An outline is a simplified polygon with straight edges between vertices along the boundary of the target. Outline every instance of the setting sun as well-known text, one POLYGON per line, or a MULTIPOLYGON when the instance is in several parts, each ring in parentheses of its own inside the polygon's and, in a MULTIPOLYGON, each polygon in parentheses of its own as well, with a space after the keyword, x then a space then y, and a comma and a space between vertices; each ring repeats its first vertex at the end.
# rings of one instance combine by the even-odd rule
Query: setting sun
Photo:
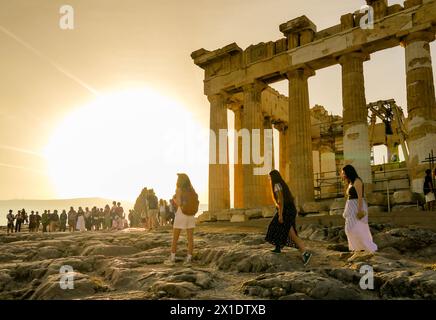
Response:
POLYGON ((51 140, 45 150, 50 175, 59 197, 80 197, 92 195, 116 199, 134 200, 143 187, 154 188, 158 196, 167 198, 173 195, 177 172, 183 171, 190 175, 193 183, 200 190, 205 189, 201 177, 207 174, 208 136, 202 127, 195 122, 188 111, 181 105, 148 89, 136 89, 107 94, 98 97, 94 102, 78 108, 63 120, 52 135, 51 140), (199 159, 206 160, 199 163, 199 159))

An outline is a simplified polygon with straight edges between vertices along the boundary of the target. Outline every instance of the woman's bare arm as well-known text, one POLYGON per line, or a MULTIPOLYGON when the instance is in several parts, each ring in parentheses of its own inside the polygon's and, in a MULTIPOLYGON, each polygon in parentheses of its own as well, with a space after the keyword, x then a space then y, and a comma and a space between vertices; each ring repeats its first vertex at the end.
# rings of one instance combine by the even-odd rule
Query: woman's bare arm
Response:
POLYGON ((354 183, 354 186, 356 190, 358 198, 358 210, 361 211, 362 211, 363 205, 363 189, 362 182, 360 179, 356 179, 354 183))
POLYGON ((358 198, 358 218, 360 219, 364 217, 366 213, 363 212, 363 184, 361 180, 360 179, 356 179, 354 183, 354 186, 356 190, 358 198))
POLYGON ((181 206, 181 198, 182 192, 180 188, 177 188, 176 191, 175 198, 174 200, 176 204, 178 207, 181 206))
POLYGON ((283 222, 283 215, 284 201, 283 194, 281 190, 278 190, 277 195, 278 193, 277 202, 278 207, 279 213, 278 211, 279 217, 279 222, 283 222))

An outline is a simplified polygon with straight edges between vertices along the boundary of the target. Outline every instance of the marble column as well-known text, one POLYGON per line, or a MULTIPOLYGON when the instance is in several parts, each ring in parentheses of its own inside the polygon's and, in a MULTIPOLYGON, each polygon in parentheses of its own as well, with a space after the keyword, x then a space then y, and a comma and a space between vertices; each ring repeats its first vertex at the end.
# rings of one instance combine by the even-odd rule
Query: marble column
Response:
MULTIPOLYGON (((274 148, 273 133, 273 129, 271 119, 269 116, 265 116, 263 123, 263 129, 261 132, 261 149, 263 156, 267 174, 274 169, 274 148)), ((264 204, 269 205, 273 204, 271 193, 271 188, 269 180, 267 175, 263 176, 264 190, 264 204)))
POLYGON ((436 153, 436 115, 435 94, 431 55, 429 43, 435 40, 435 33, 422 31, 411 34, 404 38, 402 43, 405 48, 406 68, 407 100, 408 119, 407 123, 409 156, 409 171, 412 191, 422 193, 422 187, 425 175, 425 169, 429 168, 430 165, 422 163, 432 150, 436 153))
POLYGON ((229 168, 227 135, 228 125, 227 116, 226 99, 223 94, 216 94, 218 95, 207 96, 210 103, 210 148, 209 171, 209 212, 215 212, 230 208, 229 168))
POLYGON ((259 156, 261 152, 261 134, 260 132, 263 127, 263 122, 261 93, 265 89, 266 85, 260 82, 257 82, 243 86, 244 98, 244 106, 242 120, 242 128, 247 129, 250 133, 250 159, 249 163, 243 163, 243 182, 244 186, 243 195, 243 202, 244 208, 255 208, 265 205, 265 178, 267 178, 264 173, 259 172, 263 164, 255 164, 255 162, 260 162, 253 155, 259 156))
POLYGON ((275 128, 279 131, 279 171, 282 177, 289 186, 289 177, 287 173, 287 165, 289 162, 287 150, 287 126, 283 123, 277 123, 279 124, 275 124, 275 128))
POLYGON ((289 120, 287 140, 287 152, 289 161, 288 170, 291 191, 295 198, 297 205, 301 206, 306 202, 314 201, 313 157, 312 152, 311 122, 310 115, 308 81, 308 77, 314 75, 314 71, 307 69, 297 69, 287 73, 289 84, 289 120))
POLYGON ((320 147, 320 165, 321 169, 322 177, 325 183, 321 187, 321 194, 335 194, 337 190, 337 186, 335 185, 337 173, 336 166, 336 155, 332 147, 324 145, 320 147))
POLYGON ((343 139, 344 151, 344 162, 353 166, 365 184, 369 186, 372 182, 369 136, 368 131, 367 109, 365 93, 363 66, 363 62, 369 58, 366 54, 356 52, 347 54, 338 59, 342 67, 342 89, 343 111, 343 125, 344 135, 343 139))
POLYGON ((268 137, 267 136, 268 142, 266 150, 264 146, 263 150, 268 153, 269 153, 268 157, 270 157, 271 165, 269 169, 271 169, 269 171, 273 170, 275 166, 274 163, 275 159, 274 158, 274 148, 273 131, 273 127, 271 119, 271 117, 267 116, 265 116, 263 126, 264 130, 270 130, 272 136, 268 137))
MULTIPOLYGON (((243 195, 244 186, 243 177, 242 151, 242 139, 237 135, 234 142, 235 149, 234 170, 234 208, 244 208, 243 195), (237 154, 235 153, 237 149, 237 154)), ((243 107, 239 106, 234 109, 235 121, 235 131, 240 134, 242 127, 242 123, 243 107)))

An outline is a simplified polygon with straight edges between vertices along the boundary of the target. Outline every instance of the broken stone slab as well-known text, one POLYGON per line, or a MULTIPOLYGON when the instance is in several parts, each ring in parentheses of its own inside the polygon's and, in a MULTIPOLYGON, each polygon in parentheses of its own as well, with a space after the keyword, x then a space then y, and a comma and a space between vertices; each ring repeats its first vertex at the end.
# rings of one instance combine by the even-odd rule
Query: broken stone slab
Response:
MULTIPOLYGON (((263 298, 274 298, 272 288, 281 288, 286 292, 280 291, 281 297, 286 297, 296 293, 304 294, 304 298, 308 297, 314 299, 339 300, 355 300, 360 299, 359 291, 353 286, 345 284, 338 280, 318 274, 314 272, 305 272, 295 271, 289 272, 272 273, 255 278, 257 279, 250 280, 242 284, 242 292, 247 295, 261 296, 263 298), (257 288, 257 290, 249 290, 252 288, 257 288)), ((278 289, 273 290, 278 291, 278 289)))
POLYGON ((174 298, 183 299, 187 299, 191 298, 197 294, 195 293, 201 289, 190 282, 176 282, 174 283, 162 281, 158 281, 152 286, 151 290, 155 292, 160 292, 160 291, 164 292, 169 296, 174 298))
POLYGON ((316 32, 317 29, 315 24, 308 18, 304 15, 303 16, 293 19, 287 22, 280 25, 279 28, 280 30, 285 36, 290 33, 297 33, 306 30, 310 30, 314 32, 316 32))
POLYGON ((237 214, 233 214, 231 218, 230 222, 244 222, 248 221, 248 217, 244 214, 239 213, 237 214))
POLYGON ((42 284, 36 289, 34 293, 30 298, 32 300, 50 300, 55 299, 59 300, 82 299, 92 295, 98 290, 100 289, 100 285, 95 278, 90 277, 87 275, 78 273, 74 273, 74 289, 72 290, 66 289, 60 286, 60 282, 62 275, 57 274, 49 276, 48 278, 44 280, 42 284))
POLYGON ((262 210, 262 217, 264 218, 268 218, 273 217, 276 211, 276 208, 273 206, 269 206, 267 207, 263 207, 262 210))
POLYGON ((346 199, 344 198, 337 198, 331 203, 330 208, 330 210, 334 210, 343 209, 345 208, 346 199))
POLYGON ((409 190, 400 190, 402 191, 398 191, 394 192, 393 197, 392 195, 393 204, 397 205, 410 204, 416 203, 417 200, 417 196, 409 190))
POLYGON ((197 217, 197 221, 201 223, 202 222, 216 222, 217 220, 217 219, 216 215, 207 211, 206 211, 197 217))
POLYGON ((313 300, 312 298, 303 293, 292 293, 294 294, 283 296, 282 296, 277 300, 313 300))
POLYGON ((385 206, 387 201, 386 202, 386 197, 384 194, 378 193, 369 193, 365 195, 367 203, 370 206, 385 206))
POLYGON ((115 257, 116 256, 121 256, 132 255, 140 252, 140 249, 131 246, 125 245, 97 245, 95 246, 87 247, 82 253, 83 256, 98 255, 115 257))
POLYGON ((329 211, 329 215, 342 215, 344 211, 344 209, 334 209, 336 210, 331 210, 329 211))
POLYGON ((406 212, 404 211, 411 212, 422 212, 422 210, 421 208, 416 206, 416 205, 412 204, 410 205, 397 205, 393 206, 392 211, 393 212, 406 212))
POLYGON ((302 212, 307 213, 318 213, 329 210, 329 204, 325 202, 307 202, 303 204, 302 208, 302 212))
POLYGON ((256 209, 250 209, 245 211, 245 215, 248 219, 252 219, 261 218, 262 216, 263 210, 260 208, 256 209))
POLYGON ((368 214, 371 215, 371 214, 385 212, 385 207, 383 206, 370 206, 368 209, 368 214))
POLYGON ((225 211, 218 212, 217 211, 216 216, 217 221, 230 221, 231 219, 231 213, 227 210, 225 211))

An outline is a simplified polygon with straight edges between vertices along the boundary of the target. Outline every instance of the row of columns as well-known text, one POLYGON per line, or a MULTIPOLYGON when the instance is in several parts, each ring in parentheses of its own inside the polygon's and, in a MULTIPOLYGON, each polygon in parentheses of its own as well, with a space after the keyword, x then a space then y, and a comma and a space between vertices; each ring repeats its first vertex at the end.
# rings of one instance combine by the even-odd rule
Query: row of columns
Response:
MULTIPOLYGON (((418 32, 408 36, 402 41, 406 52, 406 59, 409 145, 409 153, 411 161, 410 171, 412 190, 421 193, 424 167, 421 163, 432 149, 436 150, 436 112, 434 84, 429 43, 434 40, 434 32, 418 32)), ((314 200, 313 163, 308 78, 316 73, 306 67, 287 72, 289 83, 289 119, 287 127, 284 123, 278 123, 273 126, 280 131, 280 151, 279 170, 290 187, 298 205, 314 200)), ((366 103, 363 64, 370 57, 362 52, 352 52, 338 58, 342 71, 343 121, 344 131, 344 159, 346 164, 352 164, 365 184, 371 184, 372 180, 366 103)), ((235 193, 235 208, 251 208, 272 204, 267 175, 253 175, 254 169, 260 166, 253 163, 242 165, 242 147, 238 138, 237 144, 238 156, 234 177, 235 193)), ((273 128, 270 120, 263 115, 261 93, 267 86, 261 82, 256 82, 243 87, 243 106, 235 110, 235 129, 239 131, 243 128, 249 130, 251 139, 256 138, 263 142, 263 128, 273 128), (252 129, 260 129, 260 137, 256 137, 252 129)), ((213 212, 230 208, 229 165, 228 164, 209 164, 209 210, 213 212)), ((225 94, 209 97, 211 105, 210 128, 218 135, 219 129, 227 129, 227 111, 225 94)), ((214 153, 218 154, 218 144, 214 153)))

